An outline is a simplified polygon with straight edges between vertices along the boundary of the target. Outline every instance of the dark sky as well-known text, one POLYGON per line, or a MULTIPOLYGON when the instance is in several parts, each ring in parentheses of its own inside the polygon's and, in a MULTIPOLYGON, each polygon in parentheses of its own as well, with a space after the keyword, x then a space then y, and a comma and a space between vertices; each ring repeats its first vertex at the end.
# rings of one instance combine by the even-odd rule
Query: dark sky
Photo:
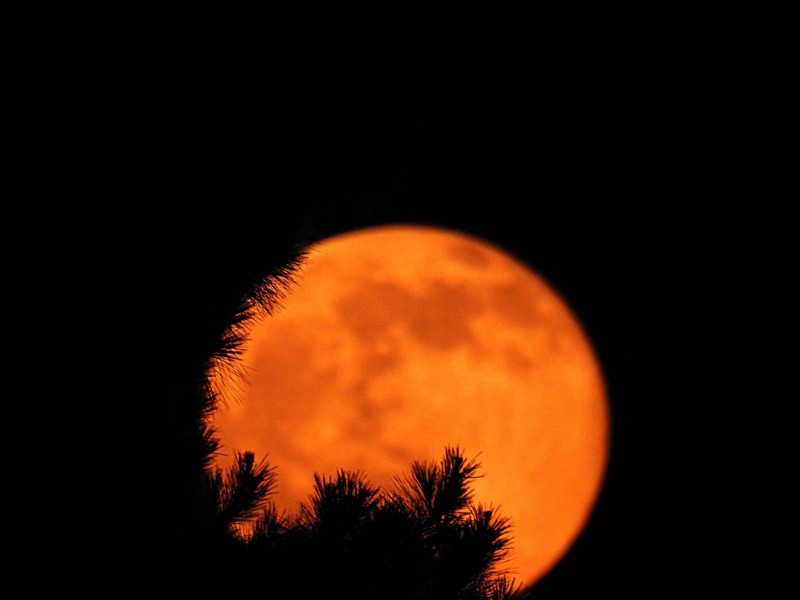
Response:
POLYGON ((777 9, 623 3, 530 8, 475 6, 441 9, 349 3, 293 10, 225 9, 211 3, 191 9, 47 11, 12 18, 7 183, 3 206, 4 250, 13 270, 11 332, 24 360, 10 386, 22 396, 17 461, 28 451, 57 476, 47 494, 31 487, 32 503, 61 524, 82 511, 53 508, 67 494, 78 508, 88 485, 107 490, 109 498, 131 498, 127 484, 103 480, 105 448, 135 469, 159 449, 159 394, 182 393, 212 348, 231 310, 253 282, 282 263, 294 245, 361 226, 401 221, 441 225, 480 235, 527 260, 565 296, 590 332, 608 377, 615 429, 609 478, 592 524, 568 556, 540 585, 538 599, 614 594, 723 596, 723 590, 776 598, 788 584, 788 557, 775 543, 796 541, 787 519, 798 499, 789 493, 790 412, 795 390, 796 302, 789 285, 796 276, 796 153, 788 41, 797 14, 777 9), (142 434, 154 441, 151 450, 140 448, 142 434))

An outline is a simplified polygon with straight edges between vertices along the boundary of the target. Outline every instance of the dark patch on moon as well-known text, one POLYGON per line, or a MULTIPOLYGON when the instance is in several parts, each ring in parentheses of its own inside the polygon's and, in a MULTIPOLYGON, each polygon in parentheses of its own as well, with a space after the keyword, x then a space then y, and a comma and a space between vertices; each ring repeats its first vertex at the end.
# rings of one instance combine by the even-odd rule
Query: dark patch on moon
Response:
POLYGON ((391 282, 363 282, 356 289, 338 298, 334 306, 338 320, 343 327, 361 342, 373 343, 384 338, 393 325, 399 324, 407 319, 406 315, 417 299, 404 288, 391 282))
POLYGON ((485 311, 485 303, 465 285, 437 283, 431 286, 429 291, 414 304, 409 325, 409 333, 424 345, 438 350, 447 351, 465 344, 472 346, 478 343, 470 326, 470 321, 485 311))
POLYGON ((502 354, 505 365, 510 369, 517 373, 528 373, 534 368, 535 364, 517 345, 509 345, 504 348, 502 354))
POLYGON ((491 258, 488 252, 471 241, 469 242, 455 242, 449 245, 446 251, 447 256, 455 261, 477 269, 486 269, 491 263, 491 258))
POLYGON ((546 296, 545 291, 537 288, 532 290, 530 283, 514 281, 500 285, 492 286, 490 292, 492 307, 498 316, 518 327, 534 327, 548 321, 542 313, 541 309, 536 302, 530 300, 546 296))
POLYGON ((334 305, 340 323, 361 342, 367 344, 370 353, 381 343, 391 342, 390 334, 393 327, 401 328, 421 344, 437 350, 446 351, 465 344, 477 344, 469 322, 486 310, 485 302, 466 285, 458 285, 436 282, 431 282, 426 292, 418 295, 397 284, 389 282, 368 282, 361 285, 355 290, 340 297, 334 305))

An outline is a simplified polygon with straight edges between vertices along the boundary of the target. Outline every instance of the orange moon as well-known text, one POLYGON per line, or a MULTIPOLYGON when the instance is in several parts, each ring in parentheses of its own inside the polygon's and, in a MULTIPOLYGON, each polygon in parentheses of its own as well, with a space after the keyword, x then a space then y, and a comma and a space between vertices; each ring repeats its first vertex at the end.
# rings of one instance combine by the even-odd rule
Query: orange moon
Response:
POLYGON ((602 370, 585 331, 562 297, 536 272, 503 249, 475 236, 439 227, 391 224, 336 235, 312 245, 280 309, 254 322, 241 360, 246 382, 220 376, 216 383, 224 400, 212 421, 221 442, 221 454, 231 456, 234 450, 251 450, 277 468, 277 507, 293 513, 312 491, 314 473, 334 474, 338 468, 362 471, 374 486, 390 487, 394 476, 406 474, 414 460, 440 460, 446 445, 460 445, 468 458, 478 458, 483 476, 474 483, 475 500, 492 506, 511 520, 512 550, 505 566, 520 583, 531 584, 548 572, 565 554, 586 525, 602 486, 609 453, 610 418, 602 370))

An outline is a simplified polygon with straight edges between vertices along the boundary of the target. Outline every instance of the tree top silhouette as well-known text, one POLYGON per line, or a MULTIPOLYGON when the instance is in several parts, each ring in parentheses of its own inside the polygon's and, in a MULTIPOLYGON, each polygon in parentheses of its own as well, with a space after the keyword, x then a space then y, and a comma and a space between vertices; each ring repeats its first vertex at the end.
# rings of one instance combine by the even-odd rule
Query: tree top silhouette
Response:
MULTIPOLYGON (((524 598, 521 587, 502 566, 511 544, 509 519, 492 507, 474 502, 471 482, 480 477, 478 460, 467 459, 459 446, 446 446, 440 461, 414 461, 407 475, 395 477, 392 485, 385 490, 372 485, 364 472, 341 469, 331 475, 315 473, 313 490, 295 514, 279 513, 271 499, 276 481, 274 470, 266 461, 257 462, 252 452, 238 453, 229 470, 207 469, 206 487, 211 525, 206 529, 216 532, 236 571, 249 573, 277 598, 356 598, 397 597, 420 599, 493 600, 524 598)), ((249 590, 255 581, 238 577, 229 583, 229 591, 249 590)))

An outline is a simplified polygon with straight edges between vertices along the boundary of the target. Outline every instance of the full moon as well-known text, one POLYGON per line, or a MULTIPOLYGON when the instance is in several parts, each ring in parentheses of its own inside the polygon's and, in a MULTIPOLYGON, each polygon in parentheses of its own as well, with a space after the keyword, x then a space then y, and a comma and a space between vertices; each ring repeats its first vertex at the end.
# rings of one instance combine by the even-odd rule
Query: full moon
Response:
POLYGON ((364 473, 372 484, 389 489, 395 476, 407 474, 415 460, 439 461, 446 445, 457 446, 480 463, 482 476, 474 482, 475 499, 511 519, 511 552, 503 567, 519 582, 530 585, 549 571, 567 552, 589 520, 604 479, 609 450, 609 411, 602 372, 588 336, 563 298, 531 267, 496 245, 470 234, 431 226, 395 225, 368 228, 335 235, 311 246, 280 309, 253 322, 241 359, 243 378, 217 377, 223 401, 211 422, 222 442, 218 465, 224 467, 235 450, 251 450, 275 467, 277 476, 276 506, 293 514, 312 491, 314 472, 331 475, 341 468, 364 473))

